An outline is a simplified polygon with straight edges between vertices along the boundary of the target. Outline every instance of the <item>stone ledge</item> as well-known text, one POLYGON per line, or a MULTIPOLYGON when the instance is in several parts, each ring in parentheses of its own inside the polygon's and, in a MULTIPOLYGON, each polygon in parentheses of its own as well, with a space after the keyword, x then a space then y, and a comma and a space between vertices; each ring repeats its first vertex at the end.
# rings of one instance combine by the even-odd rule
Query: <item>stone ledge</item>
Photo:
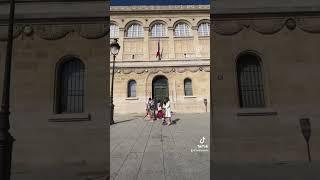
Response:
POLYGON ((49 120, 49 122, 65 122, 82 121, 90 121, 91 119, 91 115, 88 113, 75 113, 73 114, 56 114, 50 115, 49 120))
POLYGON ((237 116, 272 116, 277 115, 277 112, 275 110, 268 108, 246 108, 244 109, 240 109, 237 114, 237 116))
POLYGON ((209 12, 210 8, 210 5, 208 4, 206 5, 152 5, 132 6, 110 6, 110 9, 111 13, 119 13, 119 12, 123 13, 128 12, 126 13, 145 12, 149 12, 164 13, 164 11, 186 11, 184 12, 192 11, 209 12))
MULTIPOLYGON (((143 37, 123 37, 124 40, 143 40, 144 39, 144 35, 143 37)), ((110 39, 111 39, 111 38, 110 37, 110 39)))
POLYGON ((126 98, 126 100, 139 100, 139 98, 137 97, 130 97, 126 98))
POLYGON ((173 36, 174 39, 183 40, 189 39, 192 40, 194 39, 194 36, 192 35, 188 36, 173 36))
POLYGON ((188 99, 189 98, 197 98, 197 96, 185 96, 183 97, 188 99))

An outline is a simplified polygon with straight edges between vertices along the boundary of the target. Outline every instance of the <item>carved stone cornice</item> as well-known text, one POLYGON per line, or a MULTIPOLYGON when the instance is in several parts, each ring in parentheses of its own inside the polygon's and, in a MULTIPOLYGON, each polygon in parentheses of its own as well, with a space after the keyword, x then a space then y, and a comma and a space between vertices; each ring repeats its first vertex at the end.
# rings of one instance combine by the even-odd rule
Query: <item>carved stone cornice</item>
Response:
MULTIPOLYGON (((161 67, 149 68, 143 67, 137 68, 121 67, 117 67, 115 71, 116 73, 121 74, 128 74, 133 73, 140 74, 157 73, 161 72, 166 74, 169 73, 180 73, 191 72, 195 73, 200 71, 205 72, 210 72, 210 66, 192 66, 188 67, 161 67)), ((111 73, 112 73, 111 69, 110 72, 111 73)))
MULTIPOLYGON (((14 34, 14 38, 16 38, 23 34, 24 35, 28 36, 32 36, 34 35, 40 37, 41 39, 48 40, 56 40, 61 39, 68 35, 68 34, 73 32, 77 33, 80 37, 82 37, 86 39, 97 39, 105 37, 109 32, 109 29, 107 28, 107 24, 100 23, 96 24, 17 24, 13 27, 15 27, 14 34)), ((0 26, 0 41, 5 41, 7 38, 7 26, 0 26)))
POLYGON ((139 14, 143 13, 162 14, 167 14, 180 12, 181 13, 209 13, 210 11, 210 6, 209 4, 207 5, 161 5, 156 5, 136 6, 110 6, 110 13, 111 15, 120 14, 132 14, 139 13, 139 14))
POLYGON ((142 67, 147 68, 157 68, 176 67, 184 67, 203 66, 210 66, 210 60, 208 59, 193 59, 189 60, 171 60, 151 61, 136 61, 132 62, 128 61, 120 61, 115 63, 115 67, 124 68, 138 68, 142 67))
POLYGON ((320 17, 283 17, 279 18, 272 18, 250 19, 238 19, 240 20, 229 19, 213 20, 214 25, 213 26, 213 31, 220 35, 234 35, 240 32, 245 29, 249 29, 259 33, 268 35, 276 33, 280 31, 284 28, 291 30, 299 29, 305 32, 312 33, 320 33, 320 17))

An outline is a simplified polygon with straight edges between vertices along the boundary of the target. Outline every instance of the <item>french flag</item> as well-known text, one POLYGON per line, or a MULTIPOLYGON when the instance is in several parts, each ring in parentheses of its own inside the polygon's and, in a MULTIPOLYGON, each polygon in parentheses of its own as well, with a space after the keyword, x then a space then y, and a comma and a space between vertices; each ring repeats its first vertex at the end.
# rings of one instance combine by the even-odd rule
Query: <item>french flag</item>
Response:
POLYGON ((158 42, 158 49, 156 55, 156 57, 158 57, 160 61, 161 57, 160 48, 160 39, 158 42))

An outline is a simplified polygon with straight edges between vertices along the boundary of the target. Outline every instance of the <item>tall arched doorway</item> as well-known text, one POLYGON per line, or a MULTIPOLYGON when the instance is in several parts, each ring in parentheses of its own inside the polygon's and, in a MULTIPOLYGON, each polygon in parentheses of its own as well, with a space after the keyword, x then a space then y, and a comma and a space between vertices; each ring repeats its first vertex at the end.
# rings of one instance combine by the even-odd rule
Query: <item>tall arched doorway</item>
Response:
POLYGON ((164 76, 160 75, 155 77, 152 82, 152 97, 156 99, 156 100, 160 100, 163 101, 165 97, 169 97, 169 96, 168 79, 164 76))

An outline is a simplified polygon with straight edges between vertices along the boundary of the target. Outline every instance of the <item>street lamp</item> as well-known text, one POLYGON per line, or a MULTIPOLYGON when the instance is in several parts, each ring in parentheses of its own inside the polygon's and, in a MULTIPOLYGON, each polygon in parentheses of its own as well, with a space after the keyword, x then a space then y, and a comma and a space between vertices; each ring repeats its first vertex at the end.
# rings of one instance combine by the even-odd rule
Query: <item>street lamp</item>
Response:
POLYGON ((14 0, 10 0, 10 10, 8 30, 8 34, 5 65, 4 75, 2 101, 0 113, 0 180, 10 180, 11 169, 12 149, 14 139, 11 135, 9 131, 10 127, 9 117, 10 111, 9 112, 10 102, 10 91, 11 69, 12 50, 13 42, 13 34, 14 12, 15 4, 14 0))
POLYGON ((308 118, 302 118, 301 117, 300 122, 301 131, 304 137, 307 144, 308 156, 309 162, 311 162, 311 156, 309 142, 311 134, 311 128, 310 119, 308 118))
POLYGON ((113 95, 114 77, 115 61, 116 57, 118 54, 120 49, 120 45, 118 44, 118 40, 116 39, 114 39, 110 46, 110 50, 112 55, 113 55, 113 61, 112 74, 111 91, 111 99, 110 103, 111 107, 110 120, 110 125, 115 124, 114 119, 114 108, 113 99, 113 95))

